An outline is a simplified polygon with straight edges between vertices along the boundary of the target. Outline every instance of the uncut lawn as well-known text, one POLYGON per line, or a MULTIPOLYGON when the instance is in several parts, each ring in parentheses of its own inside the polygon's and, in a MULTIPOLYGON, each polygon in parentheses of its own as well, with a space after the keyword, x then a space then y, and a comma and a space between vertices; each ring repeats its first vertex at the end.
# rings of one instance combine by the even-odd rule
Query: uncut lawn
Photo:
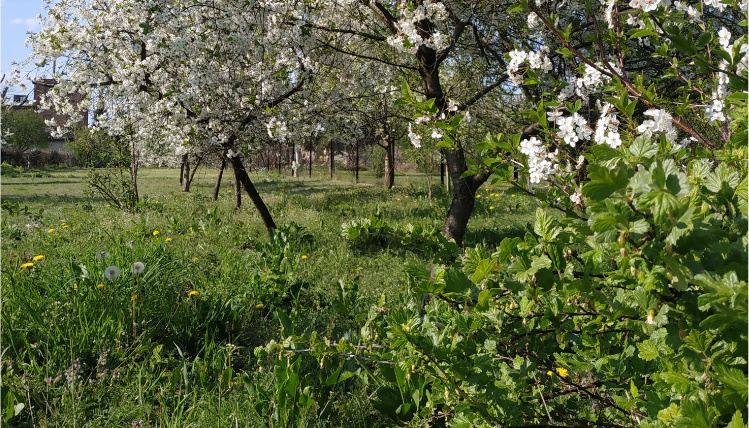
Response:
MULTIPOLYGON (((225 174, 218 201, 212 201, 216 170, 199 169, 189 194, 180 192, 177 169, 140 169, 138 185, 142 201, 135 215, 114 210, 102 199, 88 195, 84 179, 89 171, 77 169, 54 170, 37 177, 1 178, 3 206, 19 204, 14 210, 2 212, 2 338, 3 426, 130 426, 143 420, 143 426, 271 426, 278 392, 271 372, 261 370, 252 349, 283 338, 276 311, 290 315, 298 333, 309 328, 334 339, 361 327, 352 315, 333 309, 342 283, 349 290, 357 283, 356 305, 364 311, 386 293, 391 300, 407 294, 403 264, 409 261, 430 264, 432 256, 395 245, 360 246, 341 235, 341 223, 375 216, 387 220, 392 226, 419 225, 427 230, 440 229, 450 200, 435 176, 430 200, 424 174, 397 174, 395 188, 388 190, 370 172, 362 172, 356 185, 350 172, 337 171, 332 181, 324 168, 314 168, 313 177, 292 178, 284 175, 250 173, 285 238, 272 243, 251 202, 243 195, 241 211, 235 212, 231 174, 225 174), (107 279, 102 274, 109 265, 121 269, 117 278, 107 279), (133 274, 131 267, 136 260, 145 264, 145 271, 133 274)), ((537 204, 524 197, 504 194, 501 185, 482 186, 466 238, 466 247, 482 243, 491 250, 505 237, 523 236, 537 204)), ((386 424, 368 402, 374 387, 351 377, 295 417, 308 426, 377 426, 386 424)), ((303 364, 304 384, 314 388, 324 380, 313 358, 303 364)))

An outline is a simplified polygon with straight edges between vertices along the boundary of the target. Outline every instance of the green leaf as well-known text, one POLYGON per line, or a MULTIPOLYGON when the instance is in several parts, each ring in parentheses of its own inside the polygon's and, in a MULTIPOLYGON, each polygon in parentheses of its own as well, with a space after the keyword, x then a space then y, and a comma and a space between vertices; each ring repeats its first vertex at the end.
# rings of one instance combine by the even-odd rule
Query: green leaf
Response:
POLYGON ((622 167, 618 167, 611 170, 595 165, 590 165, 589 170, 589 177, 590 181, 583 186, 582 191, 583 195, 595 201, 601 201, 609 197, 614 193, 625 189, 628 182, 627 172, 622 167))
POLYGON ((413 103, 416 100, 414 100, 408 84, 404 82, 402 85, 401 90, 402 95, 406 101, 413 103))
POLYGON ((642 160, 646 159, 650 159, 655 156, 658 152, 658 148, 657 144, 648 137, 644 136, 638 136, 632 143, 629 148, 630 154, 635 158, 635 162, 639 163, 643 163, 642 160))
POLYGON ((640 352, 639 353, 640 358, 646 361, 651 361, 659 357, 660 354, 658 348, 654 342, 650 340, 647 340, 643 342, 637 343, 637 346, 640 352))

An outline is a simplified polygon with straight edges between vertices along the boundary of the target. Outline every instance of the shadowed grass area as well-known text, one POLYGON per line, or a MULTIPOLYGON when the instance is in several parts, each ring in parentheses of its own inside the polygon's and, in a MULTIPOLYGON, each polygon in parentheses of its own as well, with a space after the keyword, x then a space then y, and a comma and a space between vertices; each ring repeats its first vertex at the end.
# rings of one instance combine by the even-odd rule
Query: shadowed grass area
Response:
MULTIPOLYGON (((342 236, 342 223, 371 217, 382 219, 395 226, 417 225, 426 230, 440 230, 451 198, 437 185, 430 200, 424 175, 399 176, 393 189, 368 184, 250 173, 281 231, 271 240, 249 200, 243 195, 243 208, 235 213, 232 180, 226 174, 217 202, 211 199, 217 171, 200 169, 189 193, 180 192, 177 169, 145 169, 140 170, 138 186, 143 203, 134 215, 109 208, 103 200, 86 195, 85 170, 48 171, 48 177, 2 178, 2 200, 19 206, 2 214, 2 297, 3 389, 9 391, 2 406, 24 403, 13 416, 3 415, 3 425, 129 426, 142 420, 151 426, 265 426, 277 424, 274 414, 293 411, 305 426, 381 426, 384 422, 368 401, 373 387, 351 378, 330 389, 325 383, 331 369, 322 370, 307 359, 297 369, 299 395, 307 385, 315 391, 307 408, 278 407, 286 390, 277 374, 261 371, 252 349, 281 338, 279 313, 293 318, 294 324, 335 336, 360 326, 351 309, 341 309, 341 289, 354 294, 353 302, 361 309, 376 301, 385 293, 394 298, 405 293, 404 264, 410 260, 428 264, 433 257, 397 244, 363 248, 342 236), (104 275, 110 265, 120 270, 117 276, 104 275), (133 270, 134 261, 144 263, 143 273, 133 270)), ((521 236, 536 204, 524 198, 504 196, 500 186, 481 188, 474 218, 470 221, 466 245, 482 242, 490 248, 509 236, 521 236)))

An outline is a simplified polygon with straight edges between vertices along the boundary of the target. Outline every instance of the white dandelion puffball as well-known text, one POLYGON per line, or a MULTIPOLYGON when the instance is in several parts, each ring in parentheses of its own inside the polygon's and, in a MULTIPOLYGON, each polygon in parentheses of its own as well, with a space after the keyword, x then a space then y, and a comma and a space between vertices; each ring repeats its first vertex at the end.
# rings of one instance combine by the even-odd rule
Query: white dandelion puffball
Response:
POLYGON ((143 273, 145 269, 145 267, 144 263, 140 262, 134 262, 131 268, 132 273, 137 274, 143 273))
POLYGON ((115 266, 108 266, 104 271, 104 277, 110 280, 116 279, 120 274, 120 269, 115 266))
POLYGON ((108 257, 109 257, 109 253, 105 251, 97 251, 96 253, 96 257, 98 260, 102 260, 108 257))

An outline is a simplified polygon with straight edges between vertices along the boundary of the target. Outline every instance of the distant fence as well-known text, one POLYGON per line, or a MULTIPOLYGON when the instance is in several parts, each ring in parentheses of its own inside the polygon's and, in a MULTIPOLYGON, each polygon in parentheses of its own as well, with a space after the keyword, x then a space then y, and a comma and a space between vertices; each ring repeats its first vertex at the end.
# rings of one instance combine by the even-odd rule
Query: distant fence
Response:
POLYGON ((0 154, 0 160, 15 167, 32 168, 50 166, 76 166, 76 159, 73 153, 55 151, 53 150, 37 150, 25 152, 16 149, 8 148, 3 148, 0 154))

